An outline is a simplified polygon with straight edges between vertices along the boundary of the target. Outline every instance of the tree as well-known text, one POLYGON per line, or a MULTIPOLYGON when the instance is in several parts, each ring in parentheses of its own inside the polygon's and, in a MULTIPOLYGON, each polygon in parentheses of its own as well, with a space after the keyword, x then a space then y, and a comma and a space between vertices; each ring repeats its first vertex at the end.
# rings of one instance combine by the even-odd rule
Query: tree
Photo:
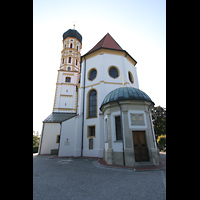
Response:
POLYGON ((164 146, 166 143, 166 135, 160 135, 162 136, 158 136, 157 143, 161 145, 162 145, 163 150, 164 150, 164 146))
POLYGON ((162 106, 156 106, 158 107, 154 107, 151 111, 152 115, 152 121, 153 121, 155 136, 157 140, 158 136, 165 135, 166 135, 166 108, 160 107, 162 106))
POLYGON ((40 138, 37 136, 33 135, 33 147, 39 147, 40 138))
POLYGON ((38 136, 33 135, 33 153, 37 153, 38 151, 40 139, 38 136))

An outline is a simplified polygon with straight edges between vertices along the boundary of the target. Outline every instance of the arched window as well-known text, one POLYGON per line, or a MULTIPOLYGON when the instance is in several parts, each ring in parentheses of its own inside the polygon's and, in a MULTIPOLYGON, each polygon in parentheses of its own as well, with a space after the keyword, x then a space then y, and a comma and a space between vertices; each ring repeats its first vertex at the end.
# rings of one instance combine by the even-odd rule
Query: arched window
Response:
POLYGON ((88 118, 97 117, 97 94, 96 90, 92 90, 89 92, 89 96, 88 94, 89 101, 88 114, 88 118))
POLYGON ((70 45, 70 48, 72 48, 72 42, 70 45))
POLYGON ((78 50, 78 45, 77 47, 77 52, 78 50))
POLYGON ((71 57, 69 57, 68 63, 71 63, 71 57))

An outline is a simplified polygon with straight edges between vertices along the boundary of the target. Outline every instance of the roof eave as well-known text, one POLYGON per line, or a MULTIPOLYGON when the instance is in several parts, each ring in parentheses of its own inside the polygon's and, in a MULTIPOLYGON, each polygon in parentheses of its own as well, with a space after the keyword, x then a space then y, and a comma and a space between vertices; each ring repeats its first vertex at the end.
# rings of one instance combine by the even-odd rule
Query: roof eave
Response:
POLYGON ((81 61, 82 59, 82 58, 88 55, 97 51, 101 49, 105 49, 117 51, 125 52, 126 53, 125 58, 127 55, 132 59, 132 61, 133 59, 136 64, 135 65, 137 64, 137 62, 127 51, 118 49, 114 49, 110 48, 101 47, 93 51, 87 53, 82 56, 81 57, 81 61))

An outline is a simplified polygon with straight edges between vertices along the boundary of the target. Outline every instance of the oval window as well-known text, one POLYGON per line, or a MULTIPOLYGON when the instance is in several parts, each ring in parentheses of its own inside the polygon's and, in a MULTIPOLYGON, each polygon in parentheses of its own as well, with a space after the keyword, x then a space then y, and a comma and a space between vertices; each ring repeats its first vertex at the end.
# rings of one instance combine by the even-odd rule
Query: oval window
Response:
POLYGON ((88 74, 88 79, 92 81, 93 80, 96 78, 97 73, 96 69, 91 69, 88 74))
POLYGON ((129 71, 128 73, 129 79, 131 83, 134 83, 134 81, 132 73, 129 71))
POLYGON ((113 78, 117 78, 119 75, 118 69, 115 67, 110 67, 109 71, 109 75, 113 78))

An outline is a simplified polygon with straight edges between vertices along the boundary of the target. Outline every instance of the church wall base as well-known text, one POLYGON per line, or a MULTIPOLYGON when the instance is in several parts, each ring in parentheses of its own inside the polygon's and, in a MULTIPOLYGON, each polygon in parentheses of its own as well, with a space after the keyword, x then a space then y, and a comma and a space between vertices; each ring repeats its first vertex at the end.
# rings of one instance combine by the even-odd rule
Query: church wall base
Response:
MULTIPOLYGON (((125 156, 125 166, 135 167, 138 166, 152 165, 156 166, 159 165, 159 153, 156 148, 151 148, 150 151, 150 160, 147 162, 135 162, 134 151, 132 150, 125 150, 124 154, 125 156)), ((103 159, 107 164, 114 165, 119 165, 123 166, 124 165, 123 156, 123 152, 113 152, 113 149, 109 149, 106 151, 104 151, 104 155, 103 159)))

